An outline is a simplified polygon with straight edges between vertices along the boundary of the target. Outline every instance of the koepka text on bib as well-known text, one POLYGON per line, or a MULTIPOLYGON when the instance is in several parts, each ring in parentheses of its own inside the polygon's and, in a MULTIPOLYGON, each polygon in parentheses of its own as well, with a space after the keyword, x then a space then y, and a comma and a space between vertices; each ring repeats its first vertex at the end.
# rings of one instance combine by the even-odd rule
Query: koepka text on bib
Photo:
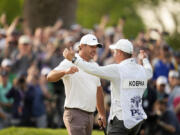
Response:
POLYGON ((141 89, 145 89, 147 86, 147 80, 133 79, 124 79, 123 81, 122 79, 122 84, 123 88, 128 89, 135 89, 136 88, 141 89))

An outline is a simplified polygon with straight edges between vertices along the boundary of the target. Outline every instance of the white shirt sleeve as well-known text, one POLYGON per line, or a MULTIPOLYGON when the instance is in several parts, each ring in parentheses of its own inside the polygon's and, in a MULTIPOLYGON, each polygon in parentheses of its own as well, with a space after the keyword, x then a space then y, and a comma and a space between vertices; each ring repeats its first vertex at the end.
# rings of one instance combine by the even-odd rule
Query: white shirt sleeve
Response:
POLYGON ((59 70, 57 71, 62 70, 64 70, 69 68, 74 65, 69 61, 65 59, 58 65, 58 66, 53 69, 54 70, 59 70))
POLYGON ((144 59, 143 60, 143 67, 145 68, 146 74, 148 79, 151 79, 153 74, 153 72, 151 64, 150 64, 148 59, 146 58, 144 59))
POLYGON ((113 64, 105 66, 99 66, 95 64, 90 63, 78 58, 77 59, 74 64, 81 68, 83 70, 88 73, 96 76, 107 80, 111 80, 116 79, 120 77, 119 74, 120 73, 116 73, 120 70, 118 70, 118 66, 115 64, 113 64))
MULTIPOLYGON (((69 61, 66 59, 64 59, 58 66, 53 69, 54 70, 58 71, 63 70, 65 70, 73 66, 73 64, 69 61)), ((67 74, 62 77, 62 78, 70 76, 71 75, 67 74)))

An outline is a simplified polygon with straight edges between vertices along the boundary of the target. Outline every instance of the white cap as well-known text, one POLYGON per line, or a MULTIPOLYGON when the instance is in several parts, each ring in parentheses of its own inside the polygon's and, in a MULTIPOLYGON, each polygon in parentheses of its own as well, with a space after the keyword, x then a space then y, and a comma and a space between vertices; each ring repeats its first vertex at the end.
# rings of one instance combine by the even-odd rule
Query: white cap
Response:
POLYGON ((83 36, 80 41, 80 45, 83 44, 91 46, 96 46, 96 45, 101 48, 102 46, 103 45, 99 43, 96 37, 97 36, 95 36, 92 34, 87 34, 83 36))
POLYGON ((168 84, 167 83, 167 78, 164 76, 159 76, 156 81, 156 85, 168 84))
POLYGON ((12 65, 12 61, 9 59, 6 58, 2 60, 4 61, 1 62, 1 66, 4 67, 11 66, 12 65))
POLYGON ((179 77, 179 73, 175 70, 171 70, 168 75, 168 77, 180 78, 179 77))
POLYGON ((41 71, 42 76, 43 75, 46 75, 52 70, 48 67, 43 67, 41 71))
POLYGON ((29 44, 31 41, 29 37, 25 35, 22 35, 19 39, 19 44, 29 44))
POLYGON ((133 45, 129 40, 125 39, 121 39, 116 43, 114 44, 109 46, 109 48, 113 50, 118 49, 129 54, 132 54, 133 52, 133 45))

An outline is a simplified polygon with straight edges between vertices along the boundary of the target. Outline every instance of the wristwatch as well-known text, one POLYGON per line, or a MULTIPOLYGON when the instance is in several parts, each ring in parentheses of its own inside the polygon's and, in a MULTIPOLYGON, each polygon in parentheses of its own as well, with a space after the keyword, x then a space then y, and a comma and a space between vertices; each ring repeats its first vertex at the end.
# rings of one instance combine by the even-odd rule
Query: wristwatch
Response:
POLYGON ((72 59, 72 63, 76 63, 75 62, 77 59, 77 57, 73 57, 72 59))

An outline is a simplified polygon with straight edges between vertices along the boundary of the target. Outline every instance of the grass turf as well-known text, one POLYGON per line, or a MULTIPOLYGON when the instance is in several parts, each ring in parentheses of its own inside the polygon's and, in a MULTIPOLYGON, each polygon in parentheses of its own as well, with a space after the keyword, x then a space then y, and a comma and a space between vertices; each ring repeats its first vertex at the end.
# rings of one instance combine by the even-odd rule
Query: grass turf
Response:
MULTIPOLYGON (((16 127, 12 127, 8 128, 5 129, 1 130, 0 131, 0 135, 68 135, 67 131, 65 130, 67 129, 42 129, 32 128, 16 127)), ((103 131, 99 131, 93 130, 93 131, 92 135, 104 135, 103 131)))

